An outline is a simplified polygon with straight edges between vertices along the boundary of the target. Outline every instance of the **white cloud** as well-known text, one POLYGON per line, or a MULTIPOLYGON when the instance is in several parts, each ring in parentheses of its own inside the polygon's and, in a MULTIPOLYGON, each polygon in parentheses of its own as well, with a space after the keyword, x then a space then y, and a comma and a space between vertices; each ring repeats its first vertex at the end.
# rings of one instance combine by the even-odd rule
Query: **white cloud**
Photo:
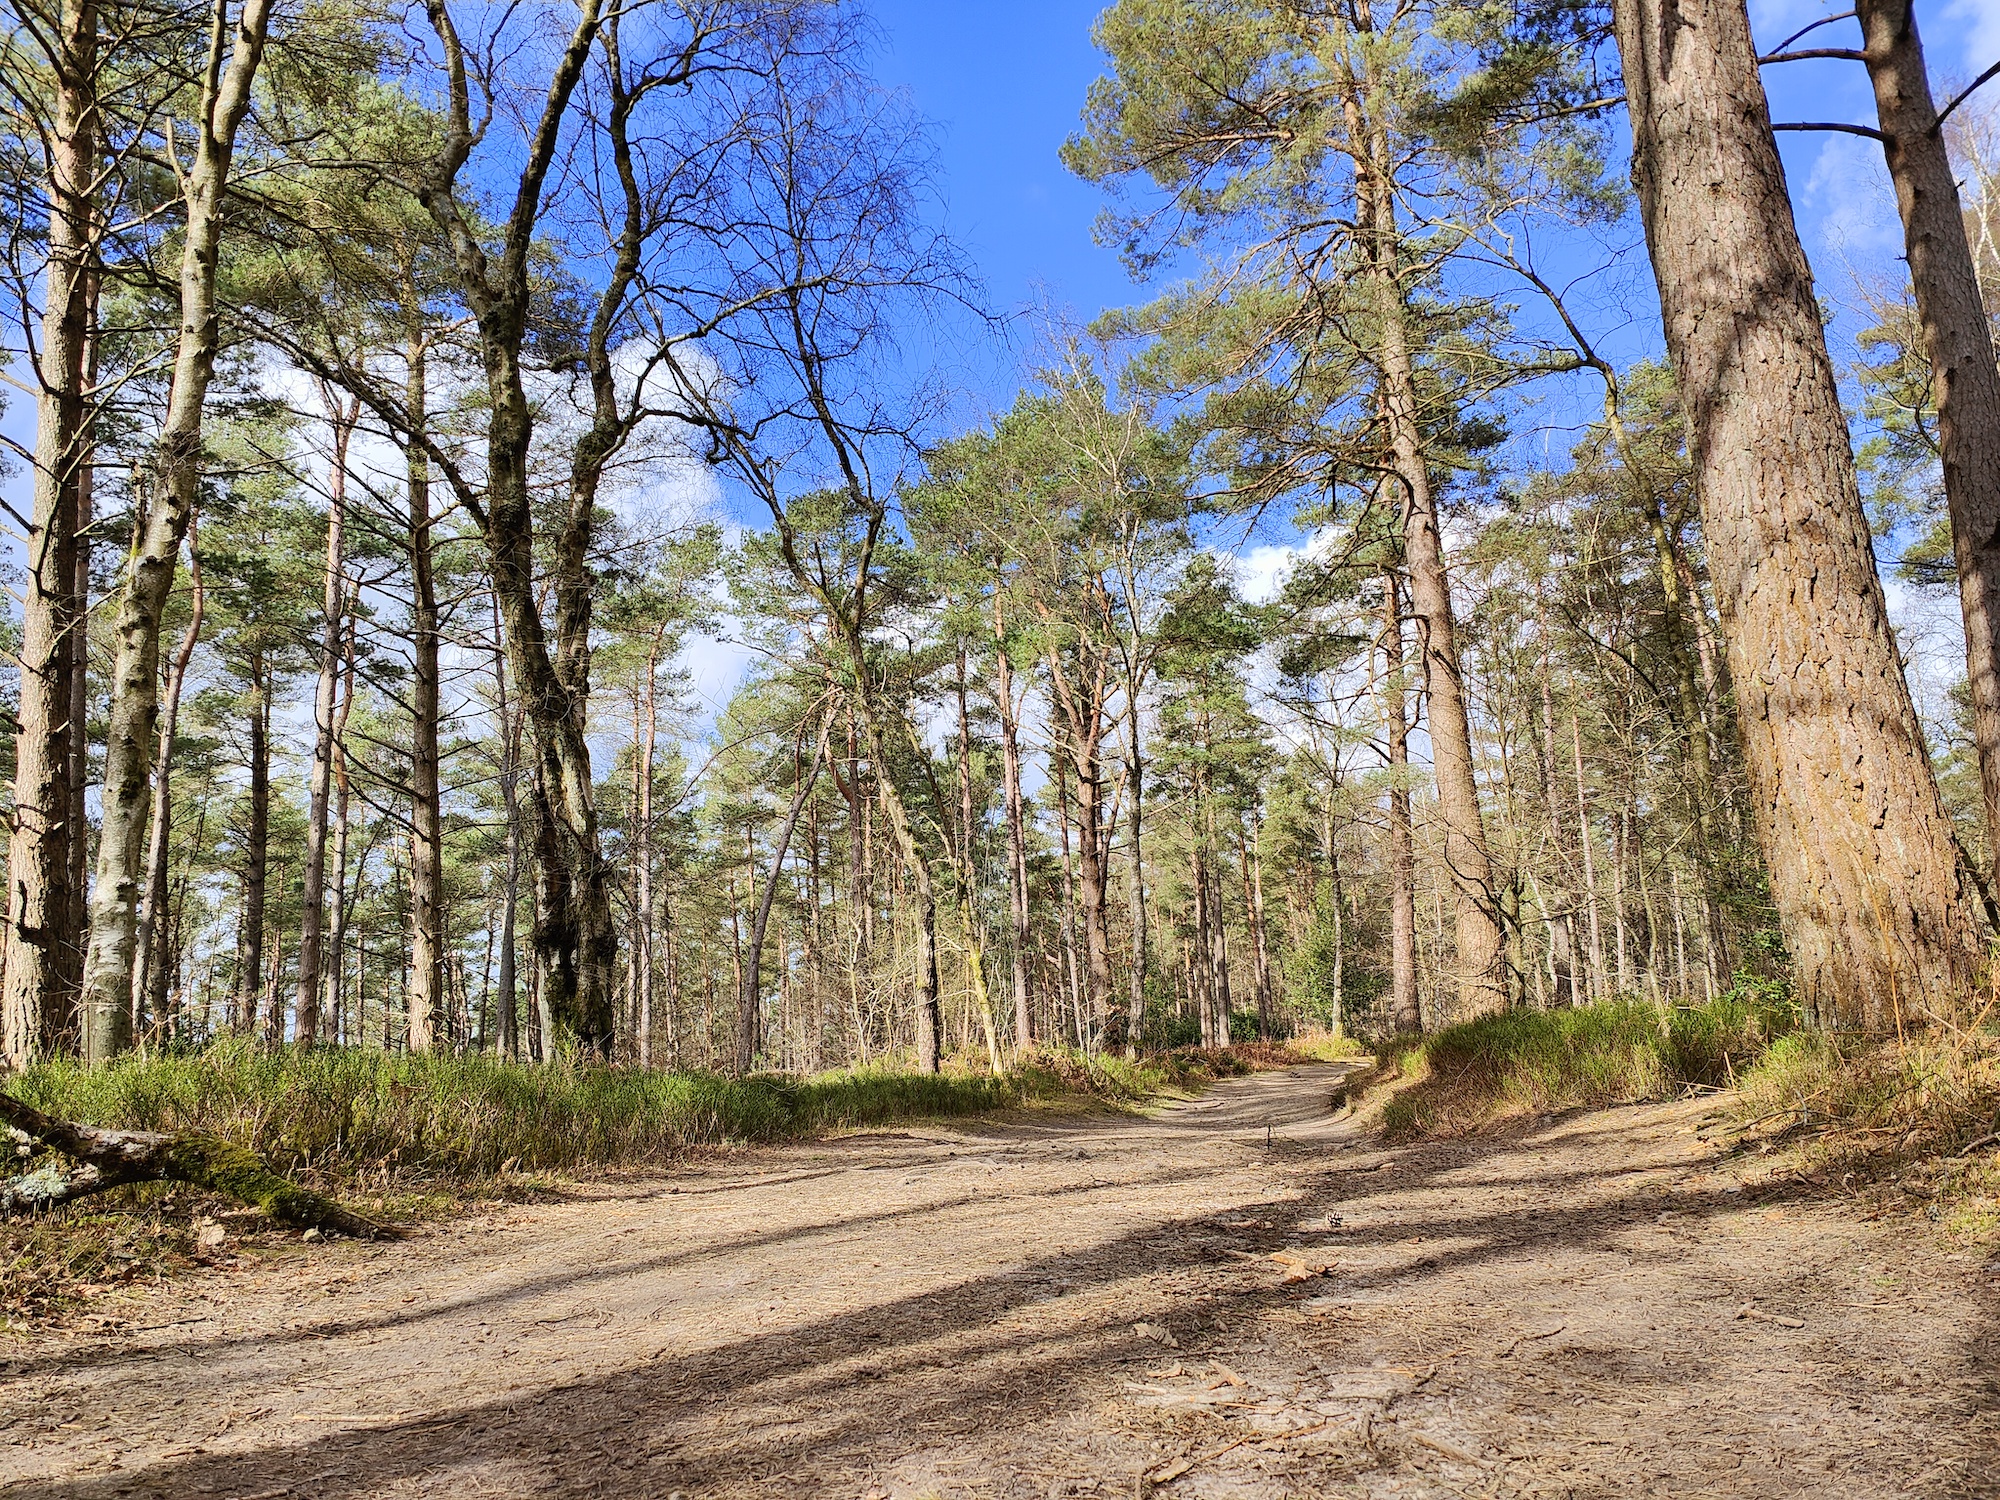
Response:
MULTIPOLYGON (((1943 51, 1957 33, 1959 57, 1956 64, 1971 78, 2000 59, 2000 5, 1994 0, 1947 0, 1930 29, 1938 33, 1929 39, 1943 51)), ((1933 70, 1950 71, 1950 65, 1945 55, 1932 59, 1933 70)))

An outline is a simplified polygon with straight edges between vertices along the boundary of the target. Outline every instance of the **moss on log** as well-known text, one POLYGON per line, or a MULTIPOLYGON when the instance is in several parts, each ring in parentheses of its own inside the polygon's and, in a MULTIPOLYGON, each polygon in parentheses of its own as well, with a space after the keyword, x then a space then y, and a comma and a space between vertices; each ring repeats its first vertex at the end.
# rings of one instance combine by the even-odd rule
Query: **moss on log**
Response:
POLYGON ((0 1120, 22 1135, 75 1159, 79 1165, 65 1173, 48 1168, 0 1181, 0 1212, 13 1213, 46 1209, 123 1184, 144 1181, 179 1181, 255 1207, 277 1222, 299 1228, 318 1228, 367 1239, 399 1238, 401 1232, 357 1214, 273 1171, 256 1153, 236 1143, 208 1134, 108 1130, 55 1119, 0 1091, 0 1120))

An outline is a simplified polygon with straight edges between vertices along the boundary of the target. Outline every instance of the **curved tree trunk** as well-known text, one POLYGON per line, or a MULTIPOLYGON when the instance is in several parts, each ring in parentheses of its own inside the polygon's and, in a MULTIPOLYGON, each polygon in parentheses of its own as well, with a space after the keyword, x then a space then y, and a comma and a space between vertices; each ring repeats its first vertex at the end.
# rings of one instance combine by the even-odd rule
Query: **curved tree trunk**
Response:
MULTIPOLYGON (((1024 1049, 1034 1042, 1033 1010, 1029 954, 1032 941, 1029 910, 1024 807, 1016 709, 1013 694, 1011 663, 1003 646, 996 650, 996 691, 1001 723, 1005 812, 1008 831, 1011 912, 1013 931, 1013 993, 1016 1049, 1024 1049)), ((996 614, 996 635, 1000 632, 996 614)))
MULTIPOLYGON (((179 280, 179 338, 165 417, 145 470, 141 512, 117 612, 97 868, 90 909, 90 935, 83 982, 85 1009, 129 1014, 151 763, 157 735, 161 619, 198 498, 204 407, 220 343, 216 293, 223 210, 235 141, 263 55, 274 0, 246 0, 232 23, 226 0, 214 0, 195 158, 182 187, 186 216, 179 280)), ((10 957, 8 984, 15 984, 10 957)))
POLYGON ((1877 575, 1839 396, 1763 95, 1744 0, 1616 0, 1615 17, 1634 134, 1633 174, 1663 306, 1667 340, 1682 393, 1758 834, 1806 1018, 1818 1026, 1880 1030, 1950 1005, 1980 957, 1972 896, 1936 786, 1877 575))

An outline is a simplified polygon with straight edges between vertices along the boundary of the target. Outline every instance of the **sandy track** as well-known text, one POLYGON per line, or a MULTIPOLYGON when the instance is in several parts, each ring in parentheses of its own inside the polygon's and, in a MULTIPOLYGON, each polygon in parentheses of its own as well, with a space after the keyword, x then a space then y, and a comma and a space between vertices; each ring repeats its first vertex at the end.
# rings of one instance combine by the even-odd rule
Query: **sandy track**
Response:
POLYGON ((669 1180, 595 1186, 567 1201, 504 1209, 395 1246, 334 1245, 195 1280, 119 1310, 131 1326, 89 1338, 44 1334, 0 1346, 0 1492, 10 1497, 217 1496, 988 1496, 1627 1495, 2000 1496, 2000 1264, 1949 1255, 1908 1227, 1857 1222, 1850 1204, 1796 1197, 1695 1140, 1691 1105, 1598 1111, 1479 1141, 1385 1150, 1327 1108, 1339 1068, 1303 1068, 1234 1081, 1154 1119, 1063 1120, 861 1135, 815 1146, 729 1154, 669 1180), (1331 1271, 1285 1285, 1278 1250, 1331 1271))

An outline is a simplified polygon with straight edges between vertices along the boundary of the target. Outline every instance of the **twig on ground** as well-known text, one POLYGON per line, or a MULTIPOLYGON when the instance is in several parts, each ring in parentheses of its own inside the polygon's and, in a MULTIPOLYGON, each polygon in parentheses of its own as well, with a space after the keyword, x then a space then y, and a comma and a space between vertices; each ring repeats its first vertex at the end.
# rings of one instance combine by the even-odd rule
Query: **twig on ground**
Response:
POLYGON ((1542 1333, 1525 1334, 1518 1337, 1496 1357, 1501 1358, 1510 1358, 1522 1343, 1542 1340, 1553 1337, 1565 1331, 1567 1324, 1542 1333))
POLYGON ((1735 1319, 1746 1319, 1771 1323, 1791 1329, 1802 1329, 1807 1326, 1803 1320, 1762 1311, 1747 1303, 1743 1303, 1734 1314, 1735 1319))

